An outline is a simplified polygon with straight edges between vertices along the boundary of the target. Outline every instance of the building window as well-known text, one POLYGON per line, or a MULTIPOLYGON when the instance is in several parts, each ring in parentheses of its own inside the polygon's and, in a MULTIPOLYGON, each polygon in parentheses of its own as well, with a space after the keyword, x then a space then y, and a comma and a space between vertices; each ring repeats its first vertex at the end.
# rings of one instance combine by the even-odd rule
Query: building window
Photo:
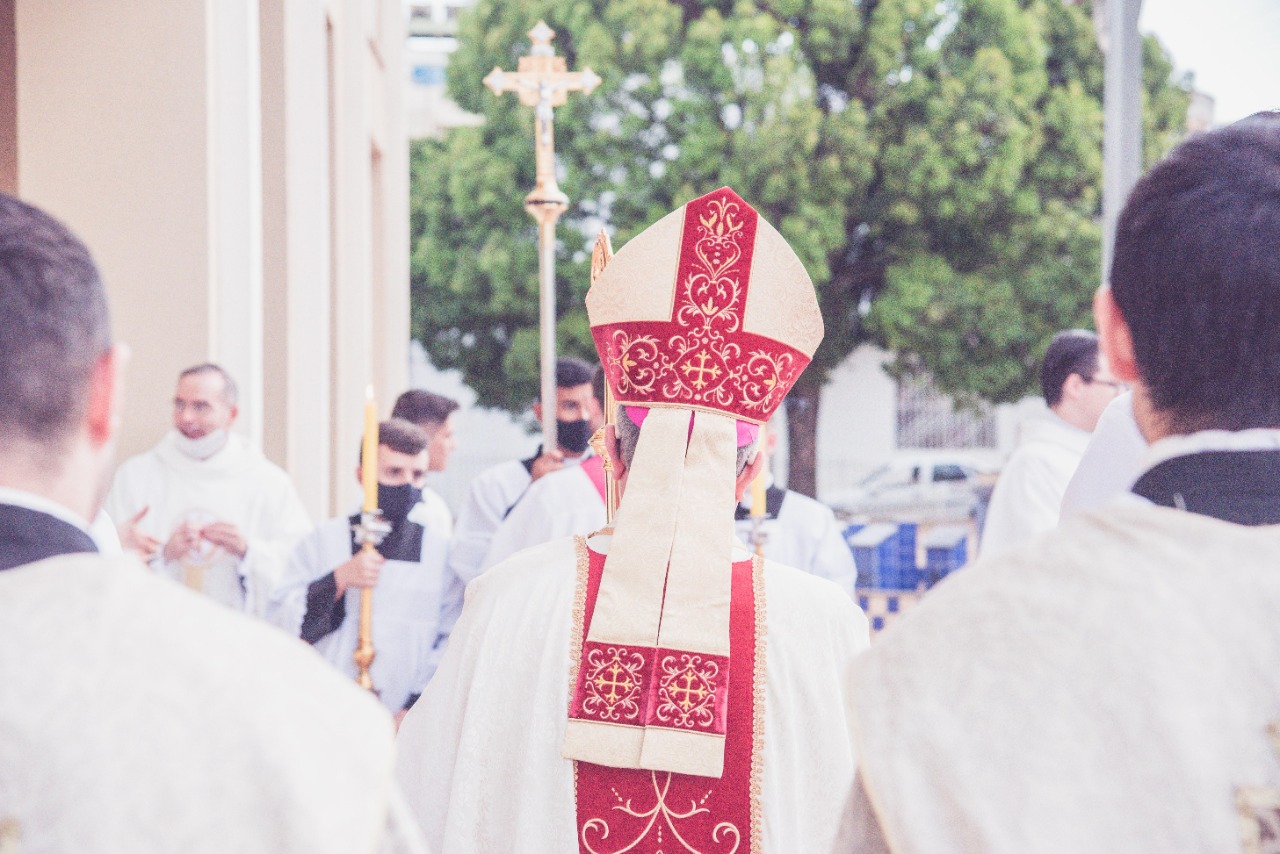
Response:
POLYGON ((926 375, 905 378, 899 383, 897 393, 896 443, 898 448, 996 448, 996 428, 994 415, 990 405, 983 403, 974 408, 957 406, 951 398, 939 392, 926 375))

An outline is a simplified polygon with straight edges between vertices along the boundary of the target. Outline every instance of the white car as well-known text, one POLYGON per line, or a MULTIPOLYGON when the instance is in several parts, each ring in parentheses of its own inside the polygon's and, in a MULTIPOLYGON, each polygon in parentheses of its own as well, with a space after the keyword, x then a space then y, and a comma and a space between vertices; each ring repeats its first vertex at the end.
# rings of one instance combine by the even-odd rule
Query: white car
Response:
POLYGON ((917 453, 900 455, 865 478, 855 487, 827 495, 826 501, 840 518, 851 519, 932 522, 965 520, 971 516, 979 500, 980 490, 989 490, 995 479, 995 466, 978 455, 917 453))

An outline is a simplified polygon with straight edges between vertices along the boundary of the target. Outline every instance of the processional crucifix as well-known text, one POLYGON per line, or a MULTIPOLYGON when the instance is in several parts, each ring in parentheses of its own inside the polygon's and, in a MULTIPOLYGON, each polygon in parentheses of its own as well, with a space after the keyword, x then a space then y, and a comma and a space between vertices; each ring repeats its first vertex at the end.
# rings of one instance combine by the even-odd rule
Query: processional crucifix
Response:
POLYGON ((555 315, 555 229, 558 219, 568 206, 569 198, 559 189, 555 175, 553 124, 553 108, 566 104, 568 91, 579 91, 588 94, 602 81, 589 67, 577 72, 568 72, 564 58, 556 56, 550 44, 556 33, 541 20, 528 34, 532 44, 530 55, 520 58, 517 72, 505 72, 496 66, 482 81, 497 95, 515 90, 523 104, 535 107, 536 186, 524 199, 525 210, 537 221, 539 228, 540 318, 540 343, 542 419, 543 452, 556 448, 555 315))

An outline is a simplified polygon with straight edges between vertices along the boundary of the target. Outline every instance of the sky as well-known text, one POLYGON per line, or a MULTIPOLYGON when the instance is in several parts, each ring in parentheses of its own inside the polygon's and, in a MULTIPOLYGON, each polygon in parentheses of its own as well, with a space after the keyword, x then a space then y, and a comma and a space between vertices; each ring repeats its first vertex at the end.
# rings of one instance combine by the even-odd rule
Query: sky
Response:
POLYGON ((1196 88, 1215 98, 1214 125, 1223 125, 1263 109, 1280 108, 1280 0, 1143 0, 1138 29, 1145 33, 1155 33, 1172 57, 1177 71, 1194 71, 1196 88))

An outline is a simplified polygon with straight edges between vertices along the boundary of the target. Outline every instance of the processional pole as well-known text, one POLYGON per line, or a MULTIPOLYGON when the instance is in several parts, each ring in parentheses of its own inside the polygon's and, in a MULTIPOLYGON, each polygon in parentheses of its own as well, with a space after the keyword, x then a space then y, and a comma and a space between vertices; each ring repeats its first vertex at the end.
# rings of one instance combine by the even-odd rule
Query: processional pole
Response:
MULTIPOLYGON (((602 456, 605 476, 605 485, 606 523, 612 524, 618 505, 617 485, 610 460, 604 449, 604 428, 600 428, 591 439, 591 443, 596 453, 602 456)), ((595 283, 613 256, 610 240, 606 231, 601 228, 593 249, 591 269, 591 286, 595 283)), ((604 386, 604 418, 606 426, 615 423, 616 418, 614 397, 606 376, 604 386)))
POLYGON ((553 107, 565 105, 569 91, 590 93, 601 80, 589 67, 579 72, 568 72, 564 58, 556 56, 551 45, 556 33, 542 20, 528 34, 532 44, 530 54, 519 59, 518 70, 511 74, 496 67, 482 81, 497 95, 515 90, 523 104, 535 107, 536 185, 525 198, 524 207, 539 225, 540 341, 542 420, 542 444, 544 452, 556 448, 555 363, 555 229, 558 219, 568 206, 569 199, 559 188, 555 177, 553 107))

